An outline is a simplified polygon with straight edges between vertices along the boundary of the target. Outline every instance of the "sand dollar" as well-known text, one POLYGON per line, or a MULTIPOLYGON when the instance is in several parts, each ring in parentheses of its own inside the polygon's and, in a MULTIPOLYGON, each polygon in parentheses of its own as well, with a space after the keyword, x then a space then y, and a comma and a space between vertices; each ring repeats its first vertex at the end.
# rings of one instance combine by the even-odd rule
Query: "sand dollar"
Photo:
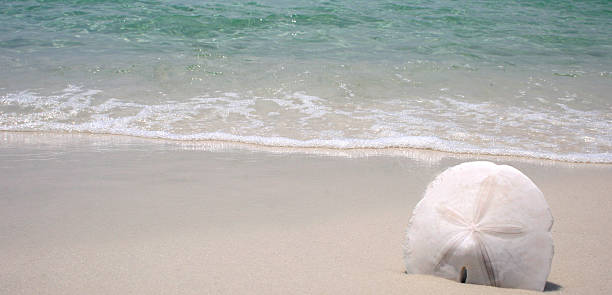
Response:
POLYGON ((449 168, 434 179, 427 189, 423 198, 415 207, 407 233, 407 242, 405 246, 405 259, 407 272, 413 274, 429 274, 461 282, 501 287, 529 289, 543 291, 550 270, 553 254, 553 243, 550 231, 553 223, 553 219, 548 205, 542 193, 530 179, 518 170, 510 166, 480 161, 465 163, 449 168))

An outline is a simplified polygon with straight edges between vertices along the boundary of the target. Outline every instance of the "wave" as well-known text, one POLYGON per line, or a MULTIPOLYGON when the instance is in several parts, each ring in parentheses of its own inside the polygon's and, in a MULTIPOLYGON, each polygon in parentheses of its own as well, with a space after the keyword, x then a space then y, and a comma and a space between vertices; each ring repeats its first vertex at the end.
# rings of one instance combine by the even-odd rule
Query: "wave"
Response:
POLYGON ((168 101, 158 104, 146 104, 112 98, 103 98, 100 91, 70 86, 57 95, 41 95, 29 90, 0 96, 0 131, 54 131, 121 135, 182 141, 222 141, 285 148, 368 149, 389 149, 402 148, 425 149, 445 152, 505 156, 515 156, 573 162, 598 163, 612 163, 612 141, 609 135, 612 123, 601 112, 577 110, 562 104, 554 104, 555 109, 511 108, 499 109, 486 102, 475 103, 448 97, 443 97, 422 104, 398 99, 369 104, 363 103, 344 108, 340 102, 334 103, 321 98, 303 93, 290 93, 271 98, 256 97, 228 92, 216 96, 200 97, 179 101, 168 101), (512 119, 491 125, 502 115, 512 119), (549 128, 534 135, 538 128, 549 128), (569 136, 574 136, 576 140, 567 143, 569 136), (529 132, 518 132, 529 127, 529 132))

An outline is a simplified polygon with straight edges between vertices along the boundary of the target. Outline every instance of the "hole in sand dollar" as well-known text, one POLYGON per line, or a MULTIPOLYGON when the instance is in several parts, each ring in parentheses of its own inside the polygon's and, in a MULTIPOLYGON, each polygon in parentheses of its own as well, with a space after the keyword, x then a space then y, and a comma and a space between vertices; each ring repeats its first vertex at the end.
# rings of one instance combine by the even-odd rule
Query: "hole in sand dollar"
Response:
POLYGON ((463 267, 470 268, 464 283, 510 288, 516 288, 543 291, 549 273, 553 255, 553 243, 550 231, 553 221, 548 204, 539 188, 526 176, 514 167, 481 161, 463 163, 448 169, 436 177, 428 187, 423 198, 416 206, 408 228, 405 256, 406 268, 409 273, 426 274, 450 278, 457 282, 461 281, 463 267), (429 229, 438 228, 443 230, 446 234, 440 235, 429 229), (470 241, 469 245, 463 242, 470 241))
POLYGON ((467 279, 467 270, 465 266, 464 265, 461 269, 460 273, 460 277, 459 279, 460 283, 466 283, 467 279))

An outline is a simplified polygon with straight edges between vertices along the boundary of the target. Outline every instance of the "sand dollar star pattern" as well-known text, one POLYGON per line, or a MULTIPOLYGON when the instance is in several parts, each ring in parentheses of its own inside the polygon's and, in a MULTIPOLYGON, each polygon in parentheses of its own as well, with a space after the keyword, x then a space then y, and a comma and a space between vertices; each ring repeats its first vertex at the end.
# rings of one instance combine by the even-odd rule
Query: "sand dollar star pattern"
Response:
POLYGON ((476 246, 474 250, 480 266, 483 272, 487 275, 490 286, 498 286, 493 259, 485 238, 488 235, 506 238, 516 237, 524 234, 525 230, 523 225, 513 222, 509 222, 501 224, 497 223, 489 223, 483 221, 490 203, 493 198, 504 192, 495 189, 497 186, 497 175, 491 175, 486 177, 480 188, 476 198, 477 203, 474 207, 472 216, 465 216, 445 205, 442 205, 437 208, 440 215, 444 220, 461 228, 462 229, 451 237, 441 250, 434 269, 436 271, 447 262, 460 245, 468 239, 472 239, 476 246))

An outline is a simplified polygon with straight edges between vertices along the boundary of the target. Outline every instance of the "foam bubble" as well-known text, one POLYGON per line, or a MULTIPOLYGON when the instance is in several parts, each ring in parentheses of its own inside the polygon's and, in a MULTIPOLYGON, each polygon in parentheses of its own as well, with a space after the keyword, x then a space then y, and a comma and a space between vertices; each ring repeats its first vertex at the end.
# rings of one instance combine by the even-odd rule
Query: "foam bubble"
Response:
POLYGON ((281 93, 275 97, 261 97, 228 91, 217 96, 205 96, 156 104, 145 104, 114 98, 104 98, 101 91, 70 85, 61 92, 51 95, 41 95, 31 91, 10 93, 0 97, 0 131, 58 131, 124 135, 185 141, 228 141, 274 147, 352 149, 418 148, 457 153, 518 156, 576 162, 612 163, 612 138, 610 134, 612 123, 609 113, 596 110, 579 110, 561 102, 549 104, 536 99, 532 105, 498 105, 488 102, 473 102, 459 96, 444 95, 434 99, 414 98, 400 98, 377 101, 341 101, 332 101, 303 92, 281 93))

